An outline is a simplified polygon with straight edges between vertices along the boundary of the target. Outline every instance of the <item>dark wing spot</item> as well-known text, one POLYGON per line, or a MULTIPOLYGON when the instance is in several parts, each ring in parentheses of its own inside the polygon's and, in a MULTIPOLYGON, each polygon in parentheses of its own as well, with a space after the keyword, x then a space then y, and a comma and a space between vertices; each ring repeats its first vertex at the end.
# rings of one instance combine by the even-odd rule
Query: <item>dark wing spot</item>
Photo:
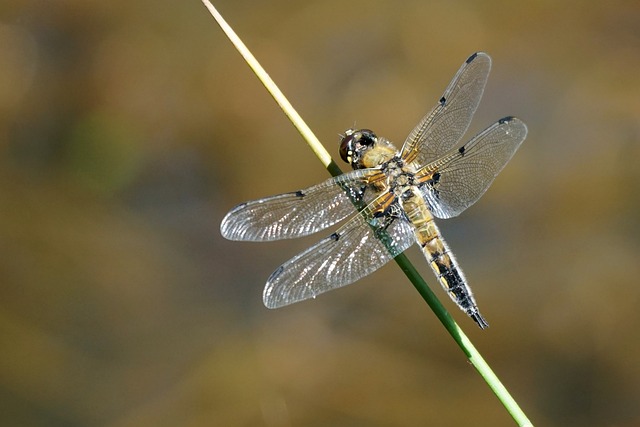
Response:
POLYGON ((430 179, 426 180, 424 184, 430 188, 433 189, 438 182, 440 177, 440 174, 436 172, 430 179))
POLYGON ((297 192, 296 190, 295 196, 301 198, 305 197, 306 195, 302 190, 298 190, 297 192))
POLYGON ((477 52, 473 54, 466 60, 466 62, 467 64, 471 62, 477 57, 478 53, 477 52))
POLYGON ((379 219, 379 218, 383 218, 385 215, 385 211, 381 210, 375 210, 377 211, 373 212, 373 217, 379 219))
POLYGON ((331 240, 338 241, 340 237, 341 236, 337 233, 334 233, 329 236, 329 237, 331 240))
POLYGON ((284 267, 282 266, 280 266, 271 274, 268 280, 268 282, 272 282, 276 280, 282 273, 284 271, 284 267))
MULTIPOLYGON (((426 181, 423 185, 427 186, 432 195, 436 198, 434 199, 439 199, 439 192, 436 188, 436 186, 441 178, 441 174, 438 172, 434 172, 430 179, 426 181)), ((431 208, 432 210, 432 206, 428 206, 431 208)))
POLYGON ((465 147, 463 146, 461 146, 458 150, 461 155, 464 155, 465 151, 465 147))
POLYGON ((443 106, 445 105, 447 100, 446 99, 443 95, 439 101, 439 103, 443 106))

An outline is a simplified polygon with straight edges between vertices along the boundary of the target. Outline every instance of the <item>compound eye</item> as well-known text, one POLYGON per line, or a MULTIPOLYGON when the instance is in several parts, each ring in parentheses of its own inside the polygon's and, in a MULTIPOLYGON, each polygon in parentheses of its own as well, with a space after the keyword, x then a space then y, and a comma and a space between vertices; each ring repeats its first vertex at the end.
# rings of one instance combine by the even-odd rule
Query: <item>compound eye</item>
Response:
POLYGON ((358 141, 360 145, 366 146, 370 146, 374 145, 377 139, 377 137, 375 133, 371 130, 367 129, 360 129, 362 130, 358 131, 359 135, 358 141))
POLYGON ((365 152, 372 148, 377 143, 377 137, 374 132, 368 129, 362 129, 355 131, 352 129, 348 129, 341 141, 340 148, 340 155, 342 160, 356 168, 362 167, 361 165, 357 165, 364 152, 365 152))
POLYGON ((340 156, 345 163, 351 163, 351 162, 355 149, 356 142, 355 141, 355 137, 353 133, 348 133, 342 138, 339 150, 340 156))

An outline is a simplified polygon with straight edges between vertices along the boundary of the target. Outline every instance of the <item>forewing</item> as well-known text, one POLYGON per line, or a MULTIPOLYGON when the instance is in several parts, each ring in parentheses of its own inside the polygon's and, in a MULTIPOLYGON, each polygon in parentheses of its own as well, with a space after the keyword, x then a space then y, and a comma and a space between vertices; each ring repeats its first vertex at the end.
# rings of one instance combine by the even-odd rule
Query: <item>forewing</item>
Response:
POLYGON ((374 217, 372 213, 375 209, 376 200, 360 213, 356 215, 336 232, 282 265, 268 279, 263 296, 264 304, 269 308, 276 308, 314 297, 320 294, 349 284, 371 273, 408 248, 415 240, 412 225, 403 217, 381 219, 374 217))
POLYGON ((246 241, 269 241, 299 237, 314 233, 335 224, 356 211, 354 204, 367 199, 367 193, 373 191, 368 186, 376 176, 381 176, 380 172, 374 169, 363 169, 344 174, 304 190, 269 197, 240 204, 230 211, 224 218, 221 224, 221 233, 226 239, 246 241))
POLYGON ((407 162, 415 161, 420 165, 426 164, 438 158, 452 148, 460 139, 466 131, 482 96, 491 67, 491 58, 485 53, 479 52, 470 56, 460 68, 447 88, 436 107, 420 121, 407 138, 401 150, 402 156, 407 162))
POLYGON ((522 121, 514 117, 505 117, 492 125, 455 151, 437 161, 423 167, 417 174, 418 179, 425 182, 421 188, 432 212, 437 218, 448 218, 456 216, 477 201, 487 189, 501 170, 512 157, 527 135, 527 127, 522 121))

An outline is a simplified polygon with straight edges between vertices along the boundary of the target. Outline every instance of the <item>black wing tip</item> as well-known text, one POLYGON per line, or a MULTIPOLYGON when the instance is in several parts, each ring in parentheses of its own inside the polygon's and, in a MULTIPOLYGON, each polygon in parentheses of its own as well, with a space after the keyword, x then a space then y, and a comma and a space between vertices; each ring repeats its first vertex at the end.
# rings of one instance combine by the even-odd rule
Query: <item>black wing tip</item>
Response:
POLYGON ((267 287, 265 288, 265 292, 269 287, 269 284, 278 279, 278 278, 282 273, 284 270, 284 266, 281 265, 271 274, 267 281, 267 287))
POLYGON ((489 56, 486 52, 480 51, 478 51, 469 56, 465 62, 466 63, 468 64, 472 62, 478 57, 484 57, 489 58, 489 56))
POLYGON ((513 123, 515 125, 519 125, 522 129, 524 133, 524 135, 523 140, 526 136, 528 132, 528 128, 526 125, 522 120, 517 117, 513 116, 505 116, 497 122, 501 125, 509 123, 513 123))

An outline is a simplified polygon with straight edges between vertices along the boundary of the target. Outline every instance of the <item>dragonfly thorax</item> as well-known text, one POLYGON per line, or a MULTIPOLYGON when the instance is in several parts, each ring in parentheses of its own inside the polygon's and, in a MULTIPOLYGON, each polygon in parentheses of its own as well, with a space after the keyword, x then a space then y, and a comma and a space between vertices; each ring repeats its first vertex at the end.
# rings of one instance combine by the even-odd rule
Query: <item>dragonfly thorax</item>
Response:
POLYGON ((412 164, 406 164, 399 153, 396 153, 392 158, 380 165, 380 169, 386 176, 386 189, 392 193, 398 198, 405 200, 413 196, 415 191, 416 184, 415 169, 412 164))
POLYGON ((414 196, 416 187, 415 178, 413 173, 400 169, 400 172, 396 174, 388 175, 387 182, 389 190, 398 198, 402 200, 406 200, 414 196))

